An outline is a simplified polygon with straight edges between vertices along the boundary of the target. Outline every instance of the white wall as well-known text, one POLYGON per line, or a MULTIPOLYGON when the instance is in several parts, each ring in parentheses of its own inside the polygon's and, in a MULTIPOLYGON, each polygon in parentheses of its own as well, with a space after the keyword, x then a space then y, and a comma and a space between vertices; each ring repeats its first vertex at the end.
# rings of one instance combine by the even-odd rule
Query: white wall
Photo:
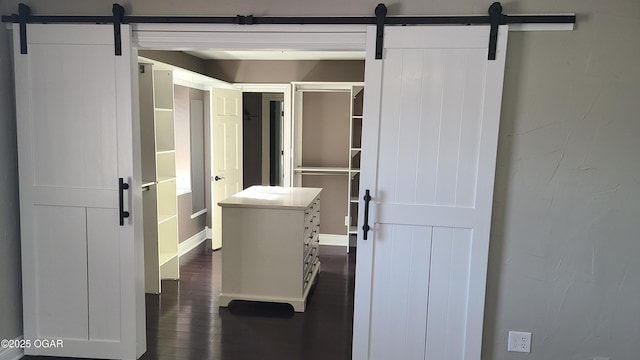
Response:
MULTIPOLYGON (((640 234, 636 228, 640 215, 640 44, 640 1, 634 0, 515 0, 504 3, 505 13, 544 13, 577 12, 579 21, 575 31, 560 33, 514 33, 510 35, 499 150, 482 359, 517 359, 523 356, 506 352, 506 329, 520 329, 533 331, 533 345, 528 360, 557 359, 593 359, 594 355, 609 356, 613 359, 636 359, 640 351, 640 234)), ((226 1, 215 3, 199 1, 138 0, 122 4, 136 14, 371 15, 378 0, 325 0, 226 1)), ((484 13, 490 3, 473 0, 401 0, 390 5, 389 14, 447 14, 484 13)), ((109 15, 112 1, 29 0, 35 14, 78 13, 109 15)), ((2 165, 8 162, 15 170, 15 155, 12 117, 2 110, 0 134, 9 140, 2 165)), ((15 177, 1 178, 0 194, 15 200, 15 177)), ((3 110, 12 101, 8 92, 2 91, 0 97, 3 110)), ((4 242, 15 243, 15 221, 9 221, 11 240, 4 242)), ((3 81, 8 75, 6 60, 2 60, 0 71, 3 81)), ((3 215, 11 216, 16 210, 3 204, 3 215)), ((10 0, 14 12, 20 0, 10 0)), ((4 297, 6 287, 0 282, 4 297)))
MULTIPOLYGON (((13 78, 11 74, 12 64, 9 32, 4 27, 0 27, 0 315, 0 339, 14 339, 22 334, 22 314, 20 254, 18 191, 17 156, 15 110, 13 92, 13 78)), ((0 353, 4 350, 0 348, 0 353)))

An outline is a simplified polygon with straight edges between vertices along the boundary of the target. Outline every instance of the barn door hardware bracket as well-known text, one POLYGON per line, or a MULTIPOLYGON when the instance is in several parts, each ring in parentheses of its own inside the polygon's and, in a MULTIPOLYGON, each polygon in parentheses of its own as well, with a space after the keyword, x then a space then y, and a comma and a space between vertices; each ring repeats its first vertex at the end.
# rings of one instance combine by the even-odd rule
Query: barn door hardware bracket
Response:
POLYGON ((254 19, 253 15, 241 16, 243 15, 237 15, 236 18, 236 24, 241 25, 254 25, 254 19))
POLYGON ((124 17, 125 11, 124 7, 116 3, 114 3, 112 7, 113 20, 114 32, 114 36, 115 56, 122 56, 122 47, 121 26, 124 17))
POLYGON ((503 9, 501 3, 495 2, 489 7, 488 11, 490 20, 490 31, 488 51, 488 60, 495 60, 496 58, 498 34, 499 25, 507 24, 506 18, 508 17, 502 13, 503 9))
POLYGON ((27 54, 27 24, 31 15, 31 9, 27 4, 20 3, 18 9, 18 15, 17 15, 19 23, 19 28, 20 44, 21 54, 27 54))
POLYGON ((385 20, 387 13, 387 7, 381 3, 376 6, 375 10, 376 20, 376 40, 375 59, 382 59, 383 55, 383 50, 384 30, 385 20))

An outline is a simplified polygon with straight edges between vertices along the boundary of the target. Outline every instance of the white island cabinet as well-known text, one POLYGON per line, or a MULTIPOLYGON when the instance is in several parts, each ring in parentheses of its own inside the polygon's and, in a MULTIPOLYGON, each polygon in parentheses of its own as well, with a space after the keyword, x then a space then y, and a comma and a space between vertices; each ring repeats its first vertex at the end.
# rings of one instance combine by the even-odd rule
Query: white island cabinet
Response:
POLYGON ((222 290, 219 301, 220 307, 225 307, 233 300, 242 300, 286 303, 291 304, 296 312, 304 312, 308 293, 318 274, 321 265, 318 259, 318 240, 320 220, 320 188, 296 188, 261 186, 253 186, 218 203, 222 209, 222 236, 224 245, 222 251, 222 290))

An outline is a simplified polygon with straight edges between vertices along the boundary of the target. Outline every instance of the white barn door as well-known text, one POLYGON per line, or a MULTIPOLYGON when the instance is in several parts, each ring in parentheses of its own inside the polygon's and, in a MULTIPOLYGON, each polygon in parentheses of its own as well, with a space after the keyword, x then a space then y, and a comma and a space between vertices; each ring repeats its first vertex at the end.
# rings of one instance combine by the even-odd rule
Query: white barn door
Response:
MULTIPOLYGON (((368 29, 365 83, 367 88, 363 126, 363 158, 360 190, 362 198, 366 189, 371 191, 368 241, 359 231, 356 276, 353 356, 354 360, 377 359, 480 360, 493 190, 507 33, 507 26, 500 26, 496 60, 488 61, 489 26, 385 27, 383 60, 374 60, 375 28, 368 29)), ((364 223, 361 210, 359 221, 360 229, 364 223)))
POLYGON ((41 355, 90 358, 135 359, 145 351, 145 327, 139 129, 132 91, 137 89, 135 55, 130 46, 130 27, 122 26, 122 56, 114 56, 114 31, 112 25, 50 25, 35 24, 27 26, 28 54, 21 54, 18 27, 14 27, 17 116, 24 313, 24 339, 32 344, 24 349, 27 355, 41 355), (122 209, 119 200, 120 179, 129 184, 129 190, 123 190, 122 209), (40 346, 43 339, 61 341, 52 347, 40 346), (129 216, 120 224, 120 211, 129 211, 129 216))

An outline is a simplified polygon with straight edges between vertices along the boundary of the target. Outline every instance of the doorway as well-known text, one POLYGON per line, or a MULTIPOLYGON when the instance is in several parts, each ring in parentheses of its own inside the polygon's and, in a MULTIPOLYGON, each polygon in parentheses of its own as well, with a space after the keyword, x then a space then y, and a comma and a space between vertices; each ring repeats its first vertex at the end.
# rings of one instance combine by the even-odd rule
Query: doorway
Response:
POLYGON ((248 91, 243 91, 243 189, 254 185, 277 186, 283 186, 286 173, 284 164, 285 152, 285 147, 284 143, 285 135, 284 125, 285 119, 284 93, 248 91))

